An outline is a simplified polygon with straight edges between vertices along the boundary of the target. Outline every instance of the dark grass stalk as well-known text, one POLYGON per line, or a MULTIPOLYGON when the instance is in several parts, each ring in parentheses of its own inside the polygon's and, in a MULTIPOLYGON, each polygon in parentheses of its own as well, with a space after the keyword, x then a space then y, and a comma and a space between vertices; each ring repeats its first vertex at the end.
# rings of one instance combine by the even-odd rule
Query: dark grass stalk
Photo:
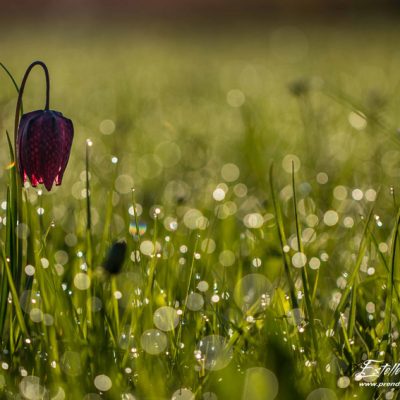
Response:
POLYGON ((113 195, 111 190, 107 196, 105 211, 105 216, 104 223, 100 245, 99 251, 95 257, 95 265, 100 265, 101 262, 106 252, 106 247, 110 240, 110 233, 111 221, 113 213, 112 199, 113 195))
POLYGON ((85 163, 86 197, 86 248, 85 261, 87 265, 87 273, 91 281, 91 285, 88 291, 84 292, 86 293, 85 300, 86 308, 85 308, 87 317, 84 325, 86 329, 93 329, 93 320, 94 316, 90 299, 92 297, 96 294, 96 290, 92 277, 93 279, 92 272, 93 264, 92 229, 91 204, 90 179, 90 147, 92 146, 92 142, 89 138, 87 141, 86 139, 85 156, 85 163))
POLYGON ((269 173, 270 187, 274 210, 275 212, 277 229, 281 248, 284 267, 285 272, 288 284, 289 284, 289 291, 291 303, 292 308, 298 308, 298 303, 295 290, 295 286, 291 275, 290 268, 290 262, 288 254, 283 250, 284 246, 287 244, 286 233, 285 235, 284 224, 280 204, 276 197, 275 191, 275 187, 273 169, 273 164, 270 165, 269 173))
MULTIPOLYGON (((305 300, 307 316, 310 325, 313 347, 313 357, 318 358, 318 340, 314 320, 314 312, 311 300, 311 295, 310 293, 308 276, 306 266, 301 268, 301 273, 305 300)), ((297 209, 297 199, 295 182, 294 169, 294 164, 292 161, 292 177, 293 199, 295 219, 296 228, 296 232, 298 244, 299 251, 303 254, 305 254, 301 236, 301 228, 299 216, 297 209)))
POLYGON ((92 228, 91 205, 90 180, 90 172, 89 168, 90 162, 90 150, 89 150, 92 145, 91 139, 86 140, 85 157, 85 161, 86 195, 86 239, 87 243, 86 254, 86 262, 88 263, 88 267, 92 267, 92 228))

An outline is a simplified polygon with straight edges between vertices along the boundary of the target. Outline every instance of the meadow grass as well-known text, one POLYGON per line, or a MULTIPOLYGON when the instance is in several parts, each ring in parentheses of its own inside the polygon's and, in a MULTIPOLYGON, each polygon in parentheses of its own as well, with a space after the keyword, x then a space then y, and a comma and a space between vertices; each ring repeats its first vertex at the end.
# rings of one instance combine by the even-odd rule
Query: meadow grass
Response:
MULTIPOLYGON (((0 37, 2 60, 16 81, 14 85, 5 72, 0 79, 0 128, 3 135, 0 203, 1 251, 0 327, 2 332, 0 387, 2 398, 45 399, 274 399, 397 399, 396 375, 378 377, 382 387, 362 387, 355 375, 365 359, 395 365, 398 361, 399 288, 398 255, 400 153, 398 131, 400 53, 396 48, 399 38, 394 21, 336 27, 323 25, 251 27, 209 33, 119 28, 104 30, 78 27, 68 36, 60 29, 39 28, 28 38, 11 27, 0 37), (20 187, 5 130, 12 131, 17 87, 26 66, 37 57, 47 62, 52 79, 52 106, 74 121, 75 138, 63 185, 47 193, 44 188, 20 187), (127 244, 127 256, 121 272, 111 276, 101 267, 112 242, 123 239, 127 244)), ((28 82, 24 99, 25 112, 42 107, 44 80, 38 72, 28 82)))

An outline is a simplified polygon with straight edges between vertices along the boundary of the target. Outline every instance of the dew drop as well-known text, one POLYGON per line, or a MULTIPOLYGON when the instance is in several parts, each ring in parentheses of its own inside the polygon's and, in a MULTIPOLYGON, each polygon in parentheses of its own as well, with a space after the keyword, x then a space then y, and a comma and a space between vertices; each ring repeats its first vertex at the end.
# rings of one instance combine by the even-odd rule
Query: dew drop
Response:
POLYGON ((273 287, 269 280, 262 274, 254 273, 256 274, 249 274, 245 276, 236 284, 234 292, 234 299, 237 305, 241 308, 243 312, 247 312, 251 308, 253 313, 263 309, 263 305, 267 305, 273 294, 273 287))
POLYGON ((197 289, 202 292, 206 292, 208 290, 209 286, 208 282, 204 281, 200 281, 197 286, 197 289))
POLYGON ((278 394, 279 389, 279 385, 278 380, 275 374, 271 371, 265 368, 260 367, 256 367, 247 369, 245 375, 245 381, 243 390, 242 399, 263 400, 271 400, 275 399, 278 394))
POLYGON ((168 306, 164 306, 159 308, 154 312, 153 319, 155 326, 159 329, 163 331, 170 331, 175 329, 179 322, 179 317, 176 310, 173 308, 168 306))
POLYGON ((48 397, 47 391, 40 383, 40 378, 33 376, 27 376, 21 379, 19 386, 20 392, 24 399, 29 400, 40 400, 48 397))
POLYGON ((340 376, 337 381, 337 385, 338 387, 343 389, 349 386, 350 384, 350 378, 346 376, 340 376))
POLYGON ((228 346, 228 342, 224 337, 217 335, 211 335, 207 336, 200 340, 197 346, 197 350, 201 356, 202 363, 204 363, 204 368, 208 370, 219 370, 225 368, 230 362, 232 358, 232 349, 228 346))
POLYGON ((305 266, 307 262, 307 258, 305 254, 300 252, 296 252, 292 257, 292 263, 295 268, 301 268, 305 266))
POLYGON ((141 345, 144 350, 149 354, 155 355, 159 354, 165 350, 167 346, 167 338, 166 334, 159 330, 155 329, 150 329, 142 333, 141 339, 141 345))
POLYGON ((102 375, 97 375, 94 380, 94 384, 96 388, 100 391, 104 392, 110 390, 112 386, 112 382, 110 378, 106 375, 104 374, 100 374, 102 375))
POLYGON ((31 276, 33 276, 35 272, 35 270, 34 266, 28 264, 25 268, 25 271, 26 275, 31 276))
POLYGON ((334 210, 328 210, 324 215, 323 220, 326 226, 332 226, 336 225, 339 219, 339 217, 338 213, 334 210))
POLYGON ((313 391, 307 396, 306 400, 338 400, 338 399, 334 391, 330 389, 326 388, 320 388, 313 391))
POLYGON ((82 290, 87 290, 90 286, 91 281, 90 280, 89 276, 85 273, 81 272, 82 273, 77 273, 74 278, 74 284, 77 289, 82 290))
POLYGON ((195 400, 195 396, 193 392, 191 390, 184 388, 183 388, 176 390, 173 394, 170 400, 195 400))
POLYGON ((203 308, 204 302, 203 296, 201 294, 197 293, 192 293, 188 295, 187 300, 187 308, 192 311, 198 311, 203 308))

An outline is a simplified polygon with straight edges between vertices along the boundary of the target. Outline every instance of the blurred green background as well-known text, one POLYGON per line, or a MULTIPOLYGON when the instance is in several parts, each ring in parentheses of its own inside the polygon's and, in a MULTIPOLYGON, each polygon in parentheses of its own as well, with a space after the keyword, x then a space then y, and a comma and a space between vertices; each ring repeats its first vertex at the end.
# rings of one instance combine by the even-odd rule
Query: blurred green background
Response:
MULTIPOLYGON (((172 25, 153 20, 130 27, 128 23, 72 22, 39 25, 35 23, 2 25, 0 39, 2 60, 18 80, 31 60, 42 59, 47 63, 51 74, 51 107, 61 111, 74 121, 76 132, 71 165, 65 176, 66 185, 58 189, 68 196, 83 167, 84 143, 87 138, 93 139, 97 182, 106 189, 111 175, 110 156, 118 156, 118 173, 130 175, 135 186, 140 186, 150 202, 161 201, 166 182, 178 179, 196 186, 190 196, 193 202, 201 201, 202 191, 209 181, 218 180, 220 166, 229 161, 240 166, 241 177, 259 189, 263 189, 268 166, 272 159, 279 163, 285 154, 295 154, 301 158, 307 178, 323 171, 331 177, 357 184, 361 176, 365 184, 377 184, 395 177, 392 170, 392 152, 383 168, 380 161, 393 146, 397 136, 399 96, 398 92, 400 52, 397 48, 399 37, 396 18, 368 16, 360 20, 348 16, 331 21, 282 19, 253 23, 248 20, 231 20, 220 25, 178 24, 172 25), (368 114, 369 123, 356 120, 359 112, 368 114), (298 85, 303 91, 299 96, 293 95, 298 85), (384 126, 385 136, 375 131, 384 126)), ((11 129, 16 95, 5 75, 2 79, 0 98, 0 130, 11 129)), ((26 111, 43 107, 44 99, 43 77, 36 71, 28 84, 24 100, 26 111)), ((2 146, 2 160, 7 164, 6 147, 2 146)))
MULTIPOLYGON (((142 212, 140 220, 149 227, 143 238, 150 244, 155 231, 154 209, 161 209, 159 237, 164 250, 170 248, 164 235, 171 235, 175 253, 165 250, 151 303, 156 308, 185 298, 182 276, 191 284, 188 268, 180 264, 182 244, 188 245, 190 254, 196 254, 198 235, 210 235, 215 242, 215 253, 203 248, 194 272, 221 290, 233 291, 242 274, 261 272, 287 295, 287 282, 281 282, 282 268, 268 178, 268 169, 273 161, 291 257, 298 249, 292 206, 291 159, 295 162, 299 195, 299 213, 312 238, 306 241, 307 256, 319 257, 322 275, 314 302, 320 319, 321 357, 335 372, 308 386, 309 370, 303 355, 278 339, 287 335, 276 295, 273 310, 266 309, 266 322, 252 325, 236 317, 248 330, 235 354, 235 363, 210 377, 210 386, 224 400, 243 391, 243 369, 257 365, 269 367, 278 376, 282 399, 304 396, 321 385, 336 387, 336 377, 351 374, 339 326, 332 341, 325 332, 331 321, 336 298, 346 286, 361 237, 364 216, 380 190, 375 234, 383 254, 387 254, 394 210, 390 186, 397 190, 400 175, 399 122, 399 80, 400 58, 397 8, 395 2, 332 2, 323 6, 319 2, 221 3, 212 1, 205 3, 134 5, 122 3, 79 4, 25 3, 5 6, 0 29, 0 59, 19 81, 30 62, 39 58, 47 63, 51 76, 51 106, 75 122, 75 140, 63 185, 40 198, 32 188, 26 190, 34 207, 44 204, 42 222, 46 228, 54 220, 57 227, 47 243, 49 255, 62 248, 70 258, 64 279, 70 284, 80 267, 76 254, 85 249, 85 142, 91 138, 90 163, 94 247, 99 250, 108 193, 112 195, 112 221, 109 235, 101 245, 115 238, 127 238, 131 250, 136 248, 128 229, 132 219, 132 186, 142 212), (231 272, 221 260, 221 253, 231 249, 238 260, 231 272), (224 190, 224 203, 218 203, 212 192, 218 187, 224 190), (261 226, 245 219, 255 213, 262 218, 261 226), (179 221, 179 232, 172 234, 171 221, 179 221), (198 225, 206 215, 207 228, 198 225), (219 378, 235 383, 219 385, 219 378)), ((221 315, 215 312, 208 295, 205 313, 214 316, 212 329, 199 314, 189 314, 181 365, 164 388, 165 371, 175 368, 165 356, 160 364, 140 349, 142 358, 128 360, 139 372, 138 395, 169 396, 181 384, 203 390, 203 380, 194 371, 193 347, 206 331, 217 331, 216 316, 227 315, 221 326, 227 330, 237 322, 229 301, 221 301, 221 315)), ((382 279, 387 274, 371 239, 368 262, 378 271, 371 279, 364 265, 357 318, 362 337, 374 350, 379 346, 376 331, 385 309, 382 279), (376 312, 370 313, 364 306, 376 301, 376 312)), ((0 79, 0 132, 12 131, 16 94, 5 74, 0 79)), ((34 71, 27 86, 23 104, 26 111, 44 107, 44 76, 34 71)), ((8 158, 5 134, 0 149, 0 180, 5 192, 8 158)), ((152 308, 144 323, 135 327, 136 342, 144 329, 152 327, 152 308)), ((146 268, 141 271, 147 278, 152 252, 142 254, 146 268)), ((138 262, 131 256, 124 268, 138 272, 138 262)), ((354 349, 358 362, 364 350, 361 339, 354 349)), ((301 293, 300 273, 292 267, 297 287, 301 293)), ((124 379, 117 365, 114 383, 124 379)), ((296 325, 288 333, 289 341, 298 334, 296 325)), ((92 384, 92 376, 82 386, 87 393, 92 384)), ((85 304, 74 289, 76 305, 85 304)), ((105 360, 93 358, 106 371, 105 360)), ((310 270, 314 282, 318 273, 310 270)))

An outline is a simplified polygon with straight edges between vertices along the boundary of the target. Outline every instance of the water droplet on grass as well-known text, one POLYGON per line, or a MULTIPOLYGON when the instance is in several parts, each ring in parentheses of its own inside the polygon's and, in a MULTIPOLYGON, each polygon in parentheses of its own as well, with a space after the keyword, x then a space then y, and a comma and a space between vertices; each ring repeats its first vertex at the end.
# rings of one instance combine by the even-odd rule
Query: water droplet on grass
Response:
POLYGON ((295 268, 301 268, 305 266, 307 261, 307 259, 306 255, 300 252, 296 252, 292 257, 292 263, 295 268))
POLYGON ((242 399, 263 400, 271 400, 275 399, 278 394, 279 389, 279 385, 278 380, 275 374, 271 371, 265 368, 260 367, 256 367, 247 369, 245 375, 245 381, 243 390, 242 399))
POLYGON ((204 239, 201 244, 201 246, 200 246, 202 251, 207 254, 210 254, 214 252, 216 248, 216 244, 214 240, 210 238, 206 239, 204 239))
POLYGON ((26 224, 20 223, 17 225, 16 232, 16 233, 19 239, 26 240, 28 237, 30 233, 30 229, 29 228, 26 224))
POLYGON ((32 308, 30 311, 29 315, 31 320, 36 323, 40 323, 43 319, 43 312, 38 308, 32 308))
POLYGON ((107 375, 103 374, 102 374, 95 377, 94 382, 95 387, 100 391, 104 392, 110 390, 112 386, 112 382, 110 378, 107 375))
POLYGON ((338 399, 334 391, 330 389, 326 388, 320 388, 313 391, 307 396, 306 400, 338 400, 338 399))
MULTIPOLYGON (((135 237, 139 236, 138 235, 138 230, 135 221, 131 221, 129 227, 129 233, 135 237)), ((146 233, 147 227, 146 223, 142 222, 139 222, 138 225, 139 231, 139 235, 142 236, 146 233)))
POLYGON ((201 361, 204 365, 204 368, 208 370, 219 370, 225 368, 230 362, 232 358, 232 349, 228 346, 228 342, 224 337, 217 335, 211 335, 205 337, 198 342, 197 348, 198 354, 201 354, 201 361))
POLYGON ((273 287, 269 280, 263 275, 257 273, 253 274, 249 274, 245 276, 236 284, 234 292, 234 299, 237 305, 246 313, 251 308, 253 313, 263 309, 263 303, 268 302, 272 298, 273 292, 273 287))
POLYGON ((212 392, 205 392, 202 397, 202 400, 218 400, 218 398, 216 394, 212 392))
POLYGON ((326 226, 332 226, 336 225, 339 220, 339 216, 337 212, 334 210, 328 210, 324 215, 323 220, 326 226))
POLYGON ((115 188, 116 191, 121 194, 126 194, 131 193, 131 189, 133 185, 134 184, 133 179, 130 175, 122 174, 117 177, 114 184, 115 188))
POLYGON ((246 99, 244 94, 241 90, 237 89, 232 89, 227 93, 227 97, 226 98, 227 102, 231 107, 236 108, 241 107, 244 103, 246 99))
POLYGON ((232 266, 235 262, 236 258, 234 253, 230 250, 223 250, 219 255, 219 261, 223 266, 227 267, 232 266))
POLYGON ((34 266, 30 265, 28 265, 25 267, 25 271, 26 275, 31 276, 33 276, 35 272, 35 270, 34 266))
POLYGON ((286 172, 290 174, 292 173, 292 166, 293 164, 294 172, 298 172, 300 168, 301 164, 300 160, 297 156, 292 154, 289 154, 285 156, 282 161, 282 166, 285 171, 286 172))
POLYGON ((187 302, 187 308, 190 310, 194 311, 198 311, 203 308, 204 302, 203 296, 197 293, 192 293, 188 295, 187 302))
POLYGON ((190 390, 185 388, 181 388, 174 392, 171 398, 171 400, 195 400, 195 396, 193 392, 190 390))
POLYGON ((366 128, 367 124, 366 116, 362 113, 360 111, 356 112, 353 111, 349 113, 348 120, 350 124, 354 129, 358 130, 362 130, 366 128))
POLYGON ((99 129, 102 134, 105 135, 110 135, 114 133, 115 129, 115 124, 113 120, 109 119, 104 119, 106 120, 101 121, 99 125, 99 129))
POLYGON ((141 345, 144 350, 149 354, 156 355, 162 353, 167 347, 167 338, 166 334, 159 330, 155 329, 151 329, 144 331, 141 337, 141 345))
POLYGON ((294 308, 294 309, 288 311, 286 315, 289 323, 290 324, 294 326, 296 326, 301 325, 304 321, 304 314, 302 310, 298 308, 294 308))
POLYGON ((262 215, 258 213, 252 213, 245 215, 245 216, 243 220, 244 225, 248 228, 251 228, 256 229, 261 228, 264 223, 264 219, 262 215))
POLYGON ((218 303, 220 299, 219 295, 215 294, 211 297, 211 302, 216 303, 218 303))
POLYGON ((88 298, 88 302, 91 302, 91 307, 93 312, 97 312, 101 310, 102 308, 102 303, 101 299, 95 296, 94 296, 89 299, 88 298))
POLYGON ((198 229, 202 229, 204 220, 203 219, 203 215, 200 210, 194 209, 189 209, 184 215, 183 219, 184 225, 188 228, 192 230, 198 229))
POLYGON ((77 273, 74 278, 74 284, 77 289, 82 290, 87 290, 90 286, 91 282, 89 276, 85 273, 81 272, 83 273, 77 273))
POLYGON ((121 400, 136 400, 136 398, 130 393, 123 393, 121 396, 121 400))
POLYGON ((221 175, 223 179, 227 182, 233 182, 237 180, 239 178, 240 174, 240 170, 237 165, 236 165, 232 163, 227 163, 226 165, 225 163, 221 169, 221 175))
POLYGON ((208 290, 209 286, 208 282, 204 281, 200 281, 197 286, 197 289, 202 292, 204 292, 208 290))
POLYGON ((221 201, 225 199, 225 193, 223 189, 221 188, 216 188, 213 192, 213 199, 216 201, 221 201))
POLYGON ((51 397, 51 400, 62 400, 66 399, 66 395, 64 389, 58 386, 57 391, 53 397, 51 397))
POLYGON ((343 377, 339 377, 337 381, 337 385, 338 387, 343 389, 349 386, 350 384, 350 378, 346 376, 341 376, 343 377))
POLYGON ((40 378, 33 376, 25 376, 21 381, 19 385, 20 392, 23 397, 27 400, 40 400, 48 397, 47 391, 44 386, 40 385, 40 378))
POLYGON ((176 310, 173 308, 168 306, 164 306, 159 308, 154 312, 153 319, 155 326, 159 329, 163 331, 170 331, 175 329, 179 322, 179 317, 176 310))

